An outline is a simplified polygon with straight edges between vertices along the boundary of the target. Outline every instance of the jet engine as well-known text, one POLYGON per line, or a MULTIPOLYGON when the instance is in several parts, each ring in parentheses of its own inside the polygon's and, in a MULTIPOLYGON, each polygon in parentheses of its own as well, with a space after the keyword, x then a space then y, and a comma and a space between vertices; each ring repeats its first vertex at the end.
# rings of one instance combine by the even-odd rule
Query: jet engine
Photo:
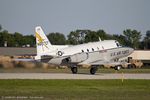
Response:
POLYGON ((88 53, 77 53, 79 54, 75 54, 64 59, 62 61, 63 64, 66 64, 69 63, 67 64, 72 63, 79 63, 84 61, 88 59, 88 53))

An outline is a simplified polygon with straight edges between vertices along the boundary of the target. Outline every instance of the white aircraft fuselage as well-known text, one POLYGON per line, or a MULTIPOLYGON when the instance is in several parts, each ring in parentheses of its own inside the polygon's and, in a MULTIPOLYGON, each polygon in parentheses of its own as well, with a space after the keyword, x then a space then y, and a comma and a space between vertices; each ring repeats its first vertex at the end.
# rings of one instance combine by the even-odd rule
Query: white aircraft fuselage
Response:
POLYGON ((120 58, 125 57, 129 55, 133 52, 133 49, 128 47, 123 47, 119 45, 117 47, 117 44, 118 42, 114 40, 105 40, 107 41, 96 42, 83 44, 69 47, 58 49, 54 51, 49 53, 49 55, 53 55, 55 54, 54 58, 50 60, 49 61, 48 63, 54 64, 58 64, 58 65, 62 64, 62 65, 67 63, 68 62, 63 63, 62 60, 64 59, 68 60, 69 64, 72 63, 83 64, 99 65, 103 65, 103 61, 105 61, 105 63, 109 63, 109 61, 113 62, 115 60, 120 58))
MULTIPOLYGON (((116 65, 120 63, 117 62, 119 58, 125 57, 129 55, 133 52, 133 49, 128 47, 122 47, 117 40, 107 40, 95 42, 93 42, 71 46, 65 45, 58 46, 54 45, 51 44, 44 33, 41 27, 39 27, 39 26, 35 28, 36 34, 37 53, 37 55, 35 58, 35 60, 39 60, 48 63, 60 65, 66 65, 70 66, 73 73, 76 73, 77 71, 77 65, 80 65, 85 64, 93 66, 102 65, 110 63, 116 63, 116 65)), ((90 71, 92 73, 90 74, 95 74, 96 70, 96 67, 92 67, 90 71)))

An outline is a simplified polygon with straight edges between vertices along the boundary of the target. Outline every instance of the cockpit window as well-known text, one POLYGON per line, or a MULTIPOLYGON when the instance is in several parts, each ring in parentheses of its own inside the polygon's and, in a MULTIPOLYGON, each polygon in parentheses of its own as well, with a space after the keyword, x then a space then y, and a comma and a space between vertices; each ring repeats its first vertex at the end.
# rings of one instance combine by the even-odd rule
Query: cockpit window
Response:
POLYGON ((117 41, 115 41, 117 47, 121 47, 120 43, 117 41))
POLYGON ((116 43, 117 47, 119 47, 119 45, 120 44, 116 43))

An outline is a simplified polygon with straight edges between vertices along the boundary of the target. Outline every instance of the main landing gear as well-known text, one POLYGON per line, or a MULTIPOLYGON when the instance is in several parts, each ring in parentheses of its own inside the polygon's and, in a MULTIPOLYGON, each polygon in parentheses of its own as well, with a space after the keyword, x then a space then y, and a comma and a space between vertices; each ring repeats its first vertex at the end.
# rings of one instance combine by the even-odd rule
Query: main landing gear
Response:
POLYGON ((77 74, 78 70, 78 68, 76 67, 71 67, 71 70, 73 74, 77 74))
POLYGON ((92 66, 90 70, 90 72, 93 76, 95 74, 98 69, 98 67, 96 66, 92 66))
MULTIPOLYGON (((98 67, 96 66, 92 66, 90 70, 90 74, 94 75, 98 69, 98 67)), ((78 70, 77 66, 71 66, 71 70, 73 74, 77 74, 78 70)))

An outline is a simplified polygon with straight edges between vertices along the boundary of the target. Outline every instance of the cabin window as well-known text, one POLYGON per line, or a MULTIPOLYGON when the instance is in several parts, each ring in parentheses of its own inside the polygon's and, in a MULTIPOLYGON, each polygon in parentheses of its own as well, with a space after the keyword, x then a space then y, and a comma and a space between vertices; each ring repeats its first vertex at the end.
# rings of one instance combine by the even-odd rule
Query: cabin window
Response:
POLYGON ((114 53, 114 57, 116 55, 115 51, 114 53))
POLYGON ((84 52, 84 50, 81 51, 84 52))
POLYGON ((89 52, 89 49, 87 49, 87 52, 89 52))
POLYGON ((93 51, 94 51, 93 47, 92 50, 93 51))

